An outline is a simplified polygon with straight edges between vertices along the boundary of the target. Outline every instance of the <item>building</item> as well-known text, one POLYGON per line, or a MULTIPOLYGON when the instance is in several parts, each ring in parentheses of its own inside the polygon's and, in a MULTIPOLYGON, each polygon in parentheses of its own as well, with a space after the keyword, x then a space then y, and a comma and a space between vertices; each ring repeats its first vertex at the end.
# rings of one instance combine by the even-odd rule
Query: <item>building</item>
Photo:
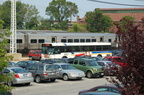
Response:
MULTIPOLYGON (((144 18, 144 8, 109 8, 105 9, 106 8, 102 9, 99 10, 103 11, 104 16, 105 15, 109 15, 112 19, 114 22, 119 22, 122 17, 127 16, 131 16, 135 18, 135 23, 137 24, 141 24, 142 22, 142 18, 144 18)), ((85 24, 86 23, 85 20, 86 17, 81 18, 80 19, 78 15, 77 17, 77 23, 81 24, 85 24)), ((118 31, 117 30, 116 26, 113 26, 110 30, 110 31, 114 32, 118 31)))

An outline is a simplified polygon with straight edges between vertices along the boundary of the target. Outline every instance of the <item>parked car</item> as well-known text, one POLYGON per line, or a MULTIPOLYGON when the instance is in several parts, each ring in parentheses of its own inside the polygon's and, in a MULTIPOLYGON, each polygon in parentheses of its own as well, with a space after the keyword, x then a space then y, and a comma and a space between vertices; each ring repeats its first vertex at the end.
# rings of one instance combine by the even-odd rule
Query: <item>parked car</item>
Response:
POLYGON ((74 58, 61 58, 61 60, 65 61, 65 63, 73 63, 74 58))
POLYGON ((39 63, 45 63, 49 64, 58 63, 65 63, 65 61, 60 59, 46 59, 44 60, 40 60, 39 63))
POLYGON ((112 70, 113 72, 114 67, 118 65, 115 65, 113 62, 109 61, 97 61, 97 64, 103 67, 104 71, 104 74, 107 75, 113 75, 112 70))
POLYGON ((101 65, 100 67, 96 62, 95 60, 87 58, 77 58, 75 59, 74 59, 73 63, 71 65, 80 70, 84 71, 86 75, 86 77, 90 78, 95 77, 103 77, 104 75, 104 71, 101 65))
POLYGON ((62 80, 66 80, 64 81, 71 79, 83 79, 81 78, 85 77, 85 73, 82 71, 77 69, 71 65, 67 63, 54 63, 59 66, 58 67, 60 71, 60 76, 59 77, 64 79, 62 80))
POLYGON ((6 85, 10 86, 16 84, 22 84, 29 85, 32 81, 33 83, 34 77, 33 79, 32 73, 31 73, 24 69, 20 67, 9 67, 5 68, 2 72, 5 76, 5 74, 12 74, 14 77, 15 78, 10 81, 6 83, 8 84, 6 85))
POLYGON ((121 94, 110 92, 85 92, 87 93, 78 94, 81 95, 121 95, 121 94))
POLYGON ((102 57, 89 57, 97 61, 101 61, 102 59, 102 57))
POLYGON ((30 60, 41 60, 42 54, 41 55, 42 51, 43 50, 31 50, 28 52, 28 56, 30 60))
MULTIPOLYGON (((100 85, 100 86, 96 86, 96 87, 91 88, 87 90, 79 91, 78 95, 83 95, 82 93, 86 93, 86 92, 113 92, 113 93, 121 94, 121 93, 117 86, 114 85, 100 85)), ((107 94, 102 94, 102 95, 107 95, 107 94)), ((89 94, 86 94, 86 95, 89 95, 89 94)), ((111 95, 111 94, 108 94, 108 95, 111 95)), ((94 95, 93 93, 92 95, 94 95)), ((84 94, 85 95, 85 94, 84 94)), ((91 95, 91 94, 90 94, 91 95)), ((97 94, 96 94, 97 95, 97 94)), ((98 95, 99 95, 99 94, 98 95)), ((100 94, 101 95, 101 94, 100 94)), ((113 94, 112 95, 113 95, 113 94)), ((114 95, 115 95, 115 94, 114 95)))
POLYGON ((18 66, 17 63, 13 62, 8 62, 8 66, 18 66))
POLYGON ((33 61, 30 60, 26 61, 21 61, 17 62, 17 64, 19 67, 26 68, 28 65, 38 63, 37 61, 33 61))
POLYGON ((111 61, 116 64, 122 66, 126 66, 126 63, 122 62, 122 60, 120 56, 107 56, 105 57, 101 60, 106 61, 111 61))
POLYGON ((102 66, 104 68, 108 68, 114 65, 115 64, 111 61, 96 61, 98 65, 102 66))
POLYGON ((35 82, 39 83, 43 81, 44 80, 51 80, 49 81, 54 82, 58 77, 59 79, 59 71, 57 65, 51 64, 47 64, 43 63, 43 64, 36 63, 34 64, 29 65, 26 69, 27 70, 33 74, 34 80, 35 82))

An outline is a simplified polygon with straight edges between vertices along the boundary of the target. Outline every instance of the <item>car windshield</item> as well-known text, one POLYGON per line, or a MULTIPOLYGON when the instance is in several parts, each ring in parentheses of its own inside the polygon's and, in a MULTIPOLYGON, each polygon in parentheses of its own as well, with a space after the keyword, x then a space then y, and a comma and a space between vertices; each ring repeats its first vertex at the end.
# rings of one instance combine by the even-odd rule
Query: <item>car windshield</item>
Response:
POLYGON ((15 68, 10 70, 14 71, 12 72, 19 73, 27 73, 29 72, 24 69, 20 68, 15 68))
POLYGON ((94 61, 88 61, 85 63, 89 66, 98 66, 98 64, 94 61))
POLYGON ((62 69, 66 70, 67 69, 75 69, 73 66, 69 65, 61 65, 62 69))

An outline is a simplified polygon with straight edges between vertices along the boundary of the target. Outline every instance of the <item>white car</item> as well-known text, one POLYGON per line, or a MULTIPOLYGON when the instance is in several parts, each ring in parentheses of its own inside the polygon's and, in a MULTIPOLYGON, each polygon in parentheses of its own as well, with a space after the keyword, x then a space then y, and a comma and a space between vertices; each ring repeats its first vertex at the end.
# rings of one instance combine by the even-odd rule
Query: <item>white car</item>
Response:
POLYGON ((83 79, 81 78, 85 77, 85 73, 82 71, 77 69, 71 65, 67 63, 54 63, 55 65, 59 65, 58 66, 60 73, 59 77, 62 78, 64 79, 62 80, 66 80, 64 81, 71 79, 83 79))

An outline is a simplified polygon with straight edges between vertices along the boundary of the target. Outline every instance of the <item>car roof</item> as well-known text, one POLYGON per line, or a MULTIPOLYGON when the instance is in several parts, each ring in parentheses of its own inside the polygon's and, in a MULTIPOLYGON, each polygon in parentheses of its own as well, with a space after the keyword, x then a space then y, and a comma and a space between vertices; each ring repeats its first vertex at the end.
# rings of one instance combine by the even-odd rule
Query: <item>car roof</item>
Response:
POLYGON ((13 66, 11 67, 6 67, 9 69, 21 68, 22 67, 14 66, 13 66))
POLYGON ((71 65, 68 63, 55 63, 53 64, 60 65, 71 65))
POLYGON ((81 95, 120 95, 122 94, 111 92, 88 92, 80 94, 81 95))
POLYGON ((108 84, 104 85, 96 86, 97 87, 118 87, 116 85, 108 84))

